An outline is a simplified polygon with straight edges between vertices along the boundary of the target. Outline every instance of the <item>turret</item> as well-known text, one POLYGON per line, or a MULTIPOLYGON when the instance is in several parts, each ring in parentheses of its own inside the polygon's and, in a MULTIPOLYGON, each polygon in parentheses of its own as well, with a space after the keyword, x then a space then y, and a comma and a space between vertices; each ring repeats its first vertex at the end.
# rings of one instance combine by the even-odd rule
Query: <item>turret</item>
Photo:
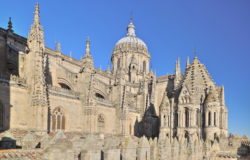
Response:
POLYGON ((220 112, 220 103, 217 89, 213 87, 211 87, 208 92, 208 94, 205 100, 205 121, 205 131, 206 139, 210 140, 214 140, 218 138, 220 135, 220 120, 221 116, 220 112))

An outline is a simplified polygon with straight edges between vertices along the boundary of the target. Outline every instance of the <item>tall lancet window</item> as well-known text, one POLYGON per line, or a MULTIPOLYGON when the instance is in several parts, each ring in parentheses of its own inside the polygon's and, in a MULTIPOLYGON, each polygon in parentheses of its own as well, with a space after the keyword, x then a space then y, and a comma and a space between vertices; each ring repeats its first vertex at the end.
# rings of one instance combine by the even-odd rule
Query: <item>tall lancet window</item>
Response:
POLYGON ((214 126, 218 125, 216 123, 216 112, 214 112, 214 126))
POLYGON ((1 102, 0 100, 0 129, 3 129, 4 123, 4 107, 2 103, 1 102))
POLYGON ((57 109, 56 107, 52 113, 51 119, 52 123, 52 131, 65 130, 65 117, 63 112, 61 108, 59 107, 57 107, 57 109))
POLYGON ((209 110, 208 117, 208 126, 212 125, 211 124, 211 112, 209 110))
POLYGON ((103 114, 99 114, 98 117, 98 129, 99 133, 103 133, 105 130, 105 122, 104 115, 103 114))
POLYGON ((187 108, 185 108, 185 127, 189 127, 189 109, 187 108))

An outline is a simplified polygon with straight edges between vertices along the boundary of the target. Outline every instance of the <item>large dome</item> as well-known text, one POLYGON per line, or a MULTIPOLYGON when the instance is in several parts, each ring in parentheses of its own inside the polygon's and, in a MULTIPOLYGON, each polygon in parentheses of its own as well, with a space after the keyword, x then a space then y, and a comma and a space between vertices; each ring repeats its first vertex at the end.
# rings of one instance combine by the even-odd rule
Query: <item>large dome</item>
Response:
POLYGON ((148 51, 147 46, 144 41, 137 37, 135 33, 135 27, 132 21, 131 21, 128 26, 127 29, 127 35, 119 40, 116 44, 114 50, 113 54, 117 53, 119 51, 131 51, 146 54, 148 54, 148 51))

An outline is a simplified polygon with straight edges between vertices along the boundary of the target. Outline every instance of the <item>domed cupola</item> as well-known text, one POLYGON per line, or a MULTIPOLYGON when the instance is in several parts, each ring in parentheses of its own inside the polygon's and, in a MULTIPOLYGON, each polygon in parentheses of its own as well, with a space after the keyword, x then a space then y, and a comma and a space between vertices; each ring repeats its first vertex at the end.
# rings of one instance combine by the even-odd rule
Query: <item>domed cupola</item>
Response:
MULTIPOLYGON (((116 43, 113 51, 111 61, 112 59, 112 73, 114 74, 119 73, 120 70, 122 70, 129 75, 131 64, 136 64, 137 66, 136 71, 137 69, 137 79, 139 80, 149 73, 150 56, 148 52, 147 46, 141 39, 136 36, 135 27, 132 21, 131 20, 127 27, 127 32, 126 36, 122 38, 116 43)), ((129 76, 127 76, 127 79, 129 79, 129 76)))
POLYGON ((135 52, 148 55, 149 54, 148 51, 147 46, 144 41, 137 37, 135 31, 135 27, 132 21, 131 21, 128 26, 127 29, 127 35, 119 40, 116 44, 114 48, 113 53, 114 54, 121 52, 135 52))

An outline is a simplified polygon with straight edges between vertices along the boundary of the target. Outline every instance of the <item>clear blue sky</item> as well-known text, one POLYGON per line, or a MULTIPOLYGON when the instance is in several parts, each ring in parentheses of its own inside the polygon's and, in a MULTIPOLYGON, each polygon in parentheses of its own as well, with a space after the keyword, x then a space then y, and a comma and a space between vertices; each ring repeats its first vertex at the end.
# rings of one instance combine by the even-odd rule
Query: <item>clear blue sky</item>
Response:
POLYGON ((117 40, 126 34, 126 27, 129 21, 131 14, 133 15, 137 35, 144 40, 147 44, 152 57, 151 61, 153 70, 156 70, 157 75, 161 75, 173 73, 176 60, 178 56, 181 58, 183 70, 185 63, 186 56, 194 57, 193 49, 196 48, 198 56, 203 64, 205 63, 210 73, 217 84, 225 86, 226 102, 229 109, 229 131, 233 133, 250 135, 250 37, 250 0, 186 0, 181 1, 159 0, 65 0, 27 0, 23 1, 17 0, 7 0, 1 2, 0 19, 0 27, 7 27, 8 16, 13 18, 14 31, 26 37, 32 21, 35 2, 39 1, 41 8, 41 20, 45 31, 46 45, 53 49, 56 41, 60 41, 62 45, 62 49, 65 54, 73 53, 73 57, 78 59, 83 55, 85 39, 90 36, 92 47, 92 51, 96 67, 102 67, 104 70, 110 63, 110 58, 112 50, 117 40))

